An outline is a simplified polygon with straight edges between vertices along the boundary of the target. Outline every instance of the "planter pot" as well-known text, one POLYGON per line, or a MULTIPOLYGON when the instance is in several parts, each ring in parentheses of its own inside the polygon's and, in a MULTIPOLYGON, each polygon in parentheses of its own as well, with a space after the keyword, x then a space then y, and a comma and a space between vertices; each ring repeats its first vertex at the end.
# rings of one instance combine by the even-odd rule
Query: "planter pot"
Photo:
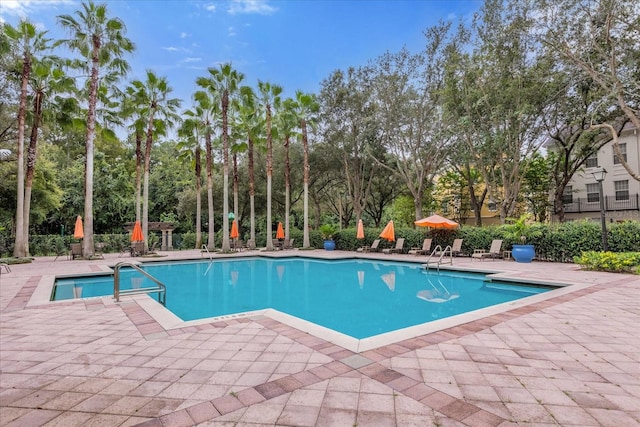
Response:
POLYGON ((331 240, 325 240, 324 243, 324 249, 330 251, 335 249, 335 241, 331 240))
POLYGON ((513 244, 512 247, 512 255, 516 262, 527 263, 531 262, 535 255, 534 245, 517 245, 513 244))

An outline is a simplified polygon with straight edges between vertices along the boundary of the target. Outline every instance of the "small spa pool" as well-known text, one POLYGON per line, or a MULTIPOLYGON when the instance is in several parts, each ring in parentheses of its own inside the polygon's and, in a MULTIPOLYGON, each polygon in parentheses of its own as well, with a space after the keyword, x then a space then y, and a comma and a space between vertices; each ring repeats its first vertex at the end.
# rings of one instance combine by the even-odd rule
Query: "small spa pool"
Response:
MULTIPOLYGON (((330 261, 299 257, 279 258, 248 257, 222 260, 155 263, 143 264, 143 269, 167 285, 166 308, 184 321, 230 315, 269 309, 273 309, 358 339, 366 338, 547 292, 555 288, 491 281, 483 274, 452 272, 448 271, 428 272, 418 264, 402 262, 386 262, 356 259, 330 261)), ((90 277, 57 279, 51 299, 58 300, 113 295, 113 276, 94 276, 90 277)), ((121 273, 121 289, 143 288, 154 284, 132 269, 122 268, 121 273)))

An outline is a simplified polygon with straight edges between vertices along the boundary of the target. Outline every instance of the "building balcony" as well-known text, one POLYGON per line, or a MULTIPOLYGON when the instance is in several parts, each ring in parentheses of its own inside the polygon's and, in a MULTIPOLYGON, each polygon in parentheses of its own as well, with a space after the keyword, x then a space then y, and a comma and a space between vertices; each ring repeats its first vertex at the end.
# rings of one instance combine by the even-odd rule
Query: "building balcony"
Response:
MULTIPOLYGON (((605 208, 606 212, 615 211, 640 210, 639 198, 640 199, 639 194, 630 194, 627 200, 616 200, 616 196, 605 196, 605 208)), ((564 209, 565 213, 599 212, 601 208, 599 200, 592 202, 587 200, 587 198, 573 198, 573 203, 564 203, 564 209)))

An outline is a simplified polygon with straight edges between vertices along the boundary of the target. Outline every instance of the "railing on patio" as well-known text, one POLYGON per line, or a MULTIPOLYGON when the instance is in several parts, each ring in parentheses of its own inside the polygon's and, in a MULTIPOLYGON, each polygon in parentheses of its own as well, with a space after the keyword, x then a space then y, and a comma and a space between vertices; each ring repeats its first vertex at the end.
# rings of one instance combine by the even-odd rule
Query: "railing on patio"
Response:
MULTIPOLYGON (((612 211, 640 210, 639 194, 629 195, 629 198, 625 200, 616 200, 616 196, 605 196, 605 211, 612 211)), ((600 201, 590 202, 585 198, 574 198, 572 203, 564 203, 564 209, 565 213, 600 212, 600 201)))

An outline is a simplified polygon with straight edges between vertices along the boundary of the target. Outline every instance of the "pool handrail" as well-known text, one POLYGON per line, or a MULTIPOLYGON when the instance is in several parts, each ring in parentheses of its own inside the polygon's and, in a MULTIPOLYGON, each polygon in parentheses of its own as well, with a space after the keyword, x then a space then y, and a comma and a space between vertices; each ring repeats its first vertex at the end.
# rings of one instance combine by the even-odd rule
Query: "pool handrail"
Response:
POLYGON ((158 293, 158 299, 161 304, 166 306, 166 286, 161 282, 147 272, 143 270, 137 265, 131 262, 125 261, 117 263, 114 267, 114 298, 116 302, 120 302, 120 295, 132 295, 141 294, 158 293), (120 268, 124 266, 130 267, 141 273, 146 277, 156 283, 157 287, 150 287, 134 289, 122 290, 120 288, 120 268))
POLYGON ((208 246, 205 244, 203 244, 202 247, 201 251, 201 255, 202 255, 206 252, 211 262, 212 261, 213 261, 212 255, 209 250, 208 246))
POLYGON ((453 265, 453 254, 452 247, 448 244, 443 251, 441 245, 437 245, 432 252, 425 262, 422 266, 428 271, 431 264, 435 264, 439 273, 440 266, 443 262, 444 257, 448 254, 449 256, 449 261, 444 261, 453 265), (439 255, 439 256, 435 261, 431 261, 432 257, 439 255))

